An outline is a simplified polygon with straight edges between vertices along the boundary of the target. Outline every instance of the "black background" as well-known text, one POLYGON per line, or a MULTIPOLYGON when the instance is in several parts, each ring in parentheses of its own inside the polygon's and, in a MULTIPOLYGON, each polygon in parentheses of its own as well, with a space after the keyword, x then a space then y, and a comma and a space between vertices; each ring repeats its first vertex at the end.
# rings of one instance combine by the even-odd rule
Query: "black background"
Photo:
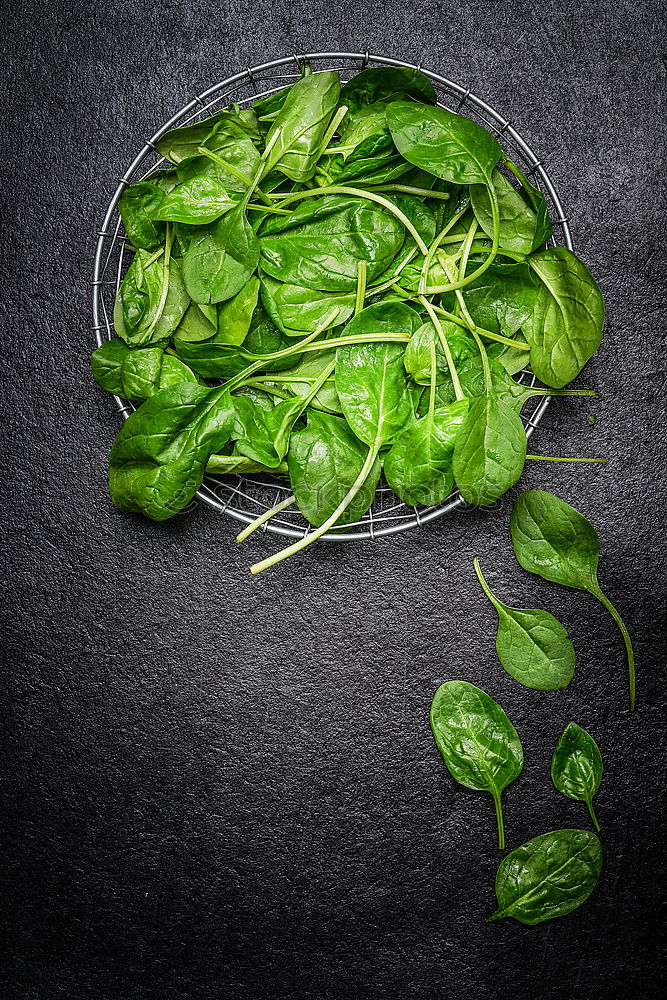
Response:
POLYGON ((2 846, 7 868, 0 917, 5 945, 5 996, 41 1000, 213 998, 591 998, 648 997, 664 978, 665 698, 664 675, 664 299, 664 67, 658 50, 664 31, 658 2, 429 3, 266 0, 230 4, 128 1, 108 4, 24 3, 5 13, 2 251, 3 505, 6 538, 2 846), (514 561, 507 528, 514 490, 497 511, 462 513, 386 541, 314 548, 257 579, 246 568, 280 543, 264 535, 235 546, 235 523, 204 508, 159 526, 114 511, 105 486, 108 449, 119 424, 112 402, 91 380, 89 288, 95 235, 110 195, 142 140, 193 95, 240 68, 297 51, 364 48, 418 62, 471 88, 513 121, 547 164, 570 216, 575 246, 601 283, 609 311, 604 346, 577 383, 600 389, 600 400, 555 400, 533 442, 543 454, 606 454, 608 466, 529 465, 521 486, 551 489, 587 514, 601 533, 601 584, 623 610, 635 639, 639 677, 637 713, 628 713, 623 645, 611 621, 592 598, 530 578, 514 561), (498 855, 491 799, 454 786, 432 743, 427 713, 436 685, 455 676, 480 684, 503 703, 524 741, 526 769, 505 797, 508 847, 558 826, 588 825, 584 807, 559 795, 549 782, 549 760, 556 739, 570 718, 587 727, 601 746, 606 770, 598 800, 606 864, 597 892, 571 916, 531 929, 509 920, 488 924, 498 855), (472 576, 476 552, 501 598, 520 606, 547 606, 567 624, 578 651, 578 673, 567 691, 545 695, 522 688, 501 671, 494 654, 494 615, 472 576))

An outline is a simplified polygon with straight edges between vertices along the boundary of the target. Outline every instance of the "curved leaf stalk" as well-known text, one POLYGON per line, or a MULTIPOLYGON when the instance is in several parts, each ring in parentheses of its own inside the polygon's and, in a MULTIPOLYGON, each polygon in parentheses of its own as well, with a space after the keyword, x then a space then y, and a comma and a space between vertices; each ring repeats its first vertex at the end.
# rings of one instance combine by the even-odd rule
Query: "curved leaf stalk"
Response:
POLYGON ((571 463, 591 463, 606 464, 609 460, 605 458, 569 457, 556 457, 530 454, 526 454, 526 459, 571 463))
POLYGON ((446 359, 455 394, 456 400, 459 401, 465 398, 460 382, 449 344, 441 324, 429 300, 423 296, 419 296, 419 300, 428 313, 434 325, 441 343, 446 359))
POLYGON ((629 686, 630 710, 634 712, 635 706, 636 684, 636 675, 634 655, 631 639, 628 630, 622 617, 619 612, 597 584, 590 592, 600 601, 613 617, 620 631, 623 638, 627 653, 629 686))
POLYGON ((236 543, 241 543, 263 524, 269 520, 276 514, 281 512, 291 506, 295 503, 295 496, 290 494, 287 498, 268 510, 264 512, 242 530, 236 538, 236 543))
POLYGON ((430 294, 441 294, 465 287, 481 276, 491 265, 498 254, 500 221, 498 199, 493 185, 489 182, 489 190, 492 212, 492 220, 493 230, 492 245, 486 258, 478 268, 470 274, 446 285, 429 287, 426 291, 430 294))
POLYGON ((357 274, 357 285, 355 302, 354 315, 356 315, 363 309, 366 293, 367 271, 367 265, 365 260, 359 260, 357 265, 358 269, 357 274))
POLYGON ((456 243, 460 242, 458 237, 448 238, 447 234, 460 219, 465 215, 468 210, 467 206, 453 216, 439 234, 435 238, 428 249, 425 260, 423 264, 418 289, 420 294, 426 294, 426 282, 429 270, 438 247, 444 242, 449 242, 452 238, 456 243))
POLYGON ((492 795, 494 803, 497 823, 498 839, 498 848, 502 851, 505 847, 504 820, 501 799, 501 793, 492 790, 492 795))

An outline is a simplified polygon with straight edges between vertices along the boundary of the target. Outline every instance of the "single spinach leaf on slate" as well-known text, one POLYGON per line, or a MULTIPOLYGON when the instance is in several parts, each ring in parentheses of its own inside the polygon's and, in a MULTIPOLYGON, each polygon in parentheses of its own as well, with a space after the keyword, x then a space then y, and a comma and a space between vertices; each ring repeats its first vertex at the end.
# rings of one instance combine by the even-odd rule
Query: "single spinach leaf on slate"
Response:
POLYGON ((301 337, 318 329, 324 331, 323 323, 330 317, 329 327, 337 326, 347 321, 353 315, 355 304, 355 292, 325 292, 281 282, 260 271, 261 288, 260 293, 263 306, 273 322, 287 337, 301 337))
POLYGON ((595 888, 602 868, 602 846, 596 835, 585 830, 563 829, 544 834, 525 843, 505 857, 499 866, 495 885, 498 908, 489 921, 511 916, 523 924, 532 925, 565 915, 582 904, 595 888))
POLYGON ((604 321, 604 303, 600 289, 585 265, 570 251, 563 247, 555 247, 530 255, 528 263, 540 282, 536 303, 531 314, 521 326, 530 346, 530 363, 535 374, 544 383, 555 388, 560 388, 572 381, 600 346, 604 321))
POLYGON ((380 100, 386 101, 395 95, 413 97, 416 101, 435 105, 437 97, 433 84, 420 70, 404 67, 379 67, 363 70, 350 79, 341 89, 340 100, 353 113, 380 100))
POLYGON ((367 278, 370 283, 387 268, 401 247, 404 239, 404 228, 396 217, 380 205, 360 199, 329 195, 319 199, 306 199, 316 203, 313 209, 309 204, 303 211, 299 208, 292 214, 290 227, 261 237, 262 268, 271 276, 284 282, 323 291, 350 291, 356 288, 359 261, 366 261, 367 278))
POLYGON ((477 557, 474 558, 474 567, 483 590, 498 613, 498 627, 496 641, 497 655, 504 669, 515 679, 525 686, 536 690, 551 691, 567 687, 573 676, 576 662, 575 651, 565 628, 551 613, 540 609, 520 609, 508 606, 495 597, 483 575, 477 557))
POLYGON ((264 177, 274 170, 279 171, 292 180, 304 183, 314 174, 327 128, 337 105, 340 89, 339 73, 329 71, 304 76, 290 88, 266 137, 267 148, 274 141, 264 171, 264 177))
POLYGON ((192 239, 183 260, 183 275, 187 291, 195 302, 208 304, 221 302, 236 295, 250 279, 258 264, 260 249, 259 241, 246 217, 245 205, 241 203, 209 226, 203 227, 192 239))
MULTIPOLYGON (((523 254, 530 254, 534 247, 538 224, 537 215, 503 173, 496 168, 492 175, 492 182, 498 199, 500 222, 499 242, 501 247, 523 254)), ((481 227, 490 238, 493 233, 492 210, 488 187, 484 184, 473 184, 470 189, 473 211, 481 227)))
POLYGON ((166 354, 161 347, 129 348, 121 339, 115 338, 100 346, 92 355, 91 364, 93 376, 98 384, 107 391, 126 399, 146 399, 163 389, 183 381, 199 384, 200 380, 184 363, 174 356, 166 354))
POLYGON ((388 125, 397 148, 406 160, 438 177, 456 184, 490 184, 492 172, 501 155, 501 148, 497 141, 481 126, 469 119, 438 107, 429 107, 406 101, 398 101, 389 104, 386 112, 388 125))
POLYGON ((594 527, 584 516, 568 504, 547 491, 531 490, 522 494, 515 502, 510 519, 510 530, 515 556, 523 568, 547 580, 576 589, 586 590, 597 598, 613 617, 622 635, 627 653, 631 711, 635 704, 635 672, 634 655, 628 630, 620 614, 600 588, 597 577, 599 554, 599 540, 594 527))
POLYGON ((517 778, 523 768, 523 751, 517 732, 501 706, 482 690, 467 682, 454 680, 441 685, 436 692, 431 708, 430 719, 435 741, 453 778, 464 787, 491 793, 495 805, 500 849, 504 848, 504 827, 501 800, 502 791, 517 778))
POLYGON ((473 400, 465 418, 454 447, 453 470, 456 484, 465 500, 474 505, 490 505, 506 493, 520 477, 525 463, 527 448, 525 429, 518 413, 504 400, 491 391, 473 400))
POLYGON ((412 505, 433 505, 445 500, 451 492, 453 484, 452 459, 456 437, 462 425, 469 403, 467 398, 437 409, 418 420, 413 421, 397 438, 384 460, 384 474, 388 484, 403 502, 412 505))
POLYGON ((221 450, 230 438, 234 420, 234 408, 229 394, 222 388, 213 388, 183 382, 178 385, 161 390, 129 416, 116 438, 110 453, 110 491, 113 502, 120 510, 140 512, 157 521, 167 519, 186 506, 200 487, 206 465, 211 455, 221 450))
POLYGON ((593 806, 592 800, 599 788, 603 772, 602 758, 596 742, 588 732, 573 722, 569 722, 565 728, 559 739, 552 758, 551 775, 555 787, 566 797, 586 803, 595 830, 599 832, 600 828, 593 806))
MULTIPOLYGON (((353 434, 344 418, 309 409, 307 426, 292 433, 288 461, 291 485, 299 509, 311 524, 318 527, 333 513, 344 498, 361 472, 368 450, 353 434)), ((354 522, 364 515, 373 502, 380 473, 380 462, 377 458, 367 478, 342 515, 344 522, 354 522)))

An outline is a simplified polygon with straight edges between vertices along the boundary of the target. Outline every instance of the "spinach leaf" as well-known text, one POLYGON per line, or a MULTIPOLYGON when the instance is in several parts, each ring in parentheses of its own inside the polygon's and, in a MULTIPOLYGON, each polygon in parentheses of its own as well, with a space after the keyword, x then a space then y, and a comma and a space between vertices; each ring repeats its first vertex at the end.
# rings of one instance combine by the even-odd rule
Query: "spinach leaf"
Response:
MULTIPOLYGON (((319 378, 331 362, 335 360, 335 348, 330 351, 322 350, 299 356, 296 366, 292 367, 275 374, 270 383, 271 387, 288 386, 291 392, 303 397, 309 395, 314 381, 319 378)), ((340 401, 335 386, 335 381, 333 377, 321 387, 313 398, 311 404, 320 407, 336 412, 341 413, 340 401)))
POLYGON ((515 679, 525 686, 536 690, 551 691, 566 687, 573 677, 576 659, 574 648, 564 627, 551 613, 540 609, 520 609, 508 606, 495 597, 483 575, 477 557, 474 558, 474 567, 482 588, 498 613, 498 627, 496 641, 497 655, 504 669, 515 679))
MULTIPOLYGON (((500 246, 527 255, 535 248, 535 240, 538 233, 538 221, 536 213, 524 200, 514 186, 500 170, 495 169, 491 177, 498 201, 500 220, 500 246)), ((471 199, 474 214, 483 230, 490 238, 493 234, 492 210, 488 187, 484 184, 473 184, 470 189, 471 199)))
POLYGON ((260 248, 259 241, 246 217, 245 205, 242 203, 193 237, 183 259, 183 275, 187 291, 194 301, 200 303, 219 303, 237 294, 249 280, 256 268, 259 261, 260 248))
POLYGON ((380 100, 386 101, 396 95, 414 98, 416 101, 429 104, 436 104, 437 96, 431 80, 418 70, 405 67, 380 67, 363 70, 350 79, 341 90, 340 99, 353 113, 380 100))
POLYGON ((491 793, 494 802, 497 820, 499 848, 504 849, 504 827, 501 800, 502 791, 517 778, 523 768, 523 751, 517 732, 500 705, 482 690, 467 682, 454 680, 441 685, 436 692, 431 706, 430 719, 435 741, 453 778, 464 787, 491 793))
MULTIPOLYGON (((142 181, 125 188, 119 199, 118 208, 127 237, 135 247, 147 250, 156 250, 165 243, 165 225, 154 221, 154 214, 166 195, 152 175, 150 179, 142 181)), ((160 171, 161 174, 171 174, 171 171, 160 171)), ((178 180, 174 174, 174 184, 178 180)))
POLYGON ((235 296, 226 300, 218 307, 217 326, 217 331, 214 338, 215 342, 239 346, 244 343, 249 332, 258 299, 260 284, 258 277, 251 277, 235 296))
POLYGON ((532 250, 539 249, 553 233, 553 226, 549 217, 545 198, 541 191, 533 185, 513 161, 503 155, 503 163, 514 175, 520 181, 522 197, 537 215, 537 223, 535 237, 532 250))
POLYGON ((464 399, 434 410, 421 419, 413 421, 398 437, 386 457, 384 463, 384 473, 388 484, 403 502, 412 505, 432 505, 442 502, 450 495, 453 485, 452 460, 455 442, 468 409, 469 401, 464 399))
POLYGON ((471 404, 455 443, 453 462, 454 477, 458 488, 465 500, 472 504, 483 506, 492 504, 509 490, 520 477, 525 463, 527 448, 525 429, 518 413, 503 399, 492 391, 475 399, 471 404))
POLYGON ((202 155, 183 161, 178 168, 180 182, 151 210, 153 219, 195 225, 201 225, 211 223, 236 206, 240 196, 232 196, 216 171, 216 165, 202 155))
POLYGON ((141 346, 164 343, 179 325, 189 304, 189 298, 183 281, 180 262, 168 255, 151 253, 140 249, 136 253, 120 287, 114 307, 114 327, 117 334, 130 346, 141 346))
POLYGON ((194 124, 169 130, 156 141, 156 150, 166 159, 177 164, 184 160, 197 155, 199 149, 202 145, 213 151, 224 147, 231 138, 248 138, 256 142, 260 141, 255 112, 251 109, 243 110, 236 108, 227 108, 214 115, 194 124))
POLYGON ((563 247, 556 247, 530 255, 527 262, 541 283, 533 311, 523 324, 522 329, 531 348, 530 355, 531 367, 538 378, 546 384, 555 388, 561 388, 576 377, 600 345, 604 320, 604 304, 600 289, 585 265, 570 251, 563 247))
POLYGON ((307 75, 292 85, 266 137, 266 146, 273 145, 264 170, 264 176, 276 169, 292 180, 303 183, 311 178, 314 174, 327 128, 337 105, 340 89, 340 81, 337 72, 330 71, 307 75))
POLYGON ((602 846, 596 835, 584 830, 564 829, 544 834, 525 843, 505 857, 499 866, 495 885, 498 908, 489 921, 511 916, 523 924, 532 925, 567 914, 582 904, 595 888, 602 868, 602 846))
POLYGON ((91 362, 92 373, 97 383, 107 391, 126 399, 146 399, 163 389, 183 381, 199 384, 199 378, 178 358, 164 352, 161 347, 129 348, 121 339, 115 338, 100 346, 92 355, 91 362))
POLYGON ((120 510, 140 512, 157 521, 169 518, 187 505, 201 485, 205 468, 210 456, 221 450, 229 439, 234 423, 234 408, 229 394, 222 388, 213 388, 182 382, 155 394, 129 416, 116 438, 110 453, 110 491, 113 502, 120 510))
POLYGON ((257 406, 254 401, 242 396, 234 399, 235 413, 235 421, 232 436, 236 442, 236 449, 254 461, 270 468, 280 465, 287 453, 292 426, 304 407, 304 401, 299 397, 286 400, 268 410, 257 406))
POLYGON ((262 268, 273 277, 286 283, 323 291, 350 291, 356 288, 359 261, 366 261, 368 281, 372 281, 388 267, 403 243, 405 230, 396 217, 380 205, 359 199, 329 195, 319 199, 309 199, 292 213, 290 228, 261 237, 262 268))
MULTIPOLYGON (((407 372, 417 383, 427 385, 431 379, 431 345, 435 346, 436 358, 436 380, 438 384, 445 382, 452 385, 446 358, 440 340, 432 323, 427 321, 412 336, 405 350, 404 363, 407 372)), ((449 346, 454 362, 461 362, 466 359, 479 357, 476 345, 460 326, 443 319, 441 325, 449 346)), ((445 402, 453 401, 455 396, 452 388, 452 395, 445 402)), ((465 395, 473 395, 467 391, 465 395)))
POLYGON ((301 337, 316 330, 324 331, 323 323, 330 317, 330 326, 337 326, 347 321, 354 313, 355 299, 355 292, 325 292, 281 282, 260 271, 262 305, 273 322, 287 337, 301 337))
MULTIPOLYGON (((288 461, 291 485, 299 509, 311 524, 318 527, 334 512, 354 484, 362 469, 368 449, 355 437, 344 418, 309 409, 307 426, 292 433, 288 461)), ((344 514, 345 521, 354 522, 363 516, 372 504, 380 474, 380 463, 377 458, 359 490, 346 508, 344 514)))
POLYGON ((600 588, 597 577, 599 554, 599 540, 594 527, 585 517, 568 504, 547 491, 531 490, 522 494, 515 502, 510 519, 510 530, 515 556, 523 568, 547 580, 576 589, 586 590, 598 599, 609 612, 617 623, 625 644, 628 662, 630 701, 630 710, 635 708, 635 669, 633 649, 627 628, 620 614, 600 588))
POLYGON ((471 120, 439 107, 429 107, 406 101, 398 101, 389 104, 386 113, 388 125, 397 148, 404 158, 414 165, 450 182, 458 184, 490 184, 492 172, 501 155, 500 145, 485 129, 471 120))
POLYGON ((565 728, 559 739, 554 752, 551 765, 551 777, 556 788, 566 797, 586 803, 595 830, 599 832, 600 828, 593 806, 592 800, 599 788, 603 772, 602 758, 596 742, 588 732, 573 722, 569 722, 565 728))
MULTIPOLYGON (((482 328, 511 337, 524 326, 532 315, 538 298, 539 284, 527 264, 521 263, 509 269, 500 269, 496 264, 488 268, 484 274, 470 283, 466 288, 464 294, 466 305, 475 323, 482 328)), ((523 358, 527 362, 527 351, 523 358)))

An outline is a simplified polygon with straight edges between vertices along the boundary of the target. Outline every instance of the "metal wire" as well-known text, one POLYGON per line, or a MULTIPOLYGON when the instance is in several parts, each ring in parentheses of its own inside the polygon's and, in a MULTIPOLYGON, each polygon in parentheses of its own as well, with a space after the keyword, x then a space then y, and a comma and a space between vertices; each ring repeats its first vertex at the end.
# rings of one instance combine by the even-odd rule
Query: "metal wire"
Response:
MULTIPOLYGON (((473 92, 417 64, 369 53, 325 52, 293 55, 245 69, 197 95, 147 140, 120 180, 107 209, 96 244, 92 285, 93 332, 98 346, 113 336, 113 304, 123 273, 125 241, 117 208, 124 187, 145 177, 165 162, 156 151, 155 143, 167 130, 206 118, 231 102, 248 106, 260 98, 268 96, 299 79, 304 60, 314 64, 316 70, 337 70, 343 82, 362 69, 374 66, 418 68, 434 83, 440 105, 477 121, 495 135, 503 148, 544 193, 556 231, 549 244, 572 248, 570 229, 560 199, 545 167, 513 125, 473 92)), ((427 508, 404 505, 381 480, 372 508, 362 519, 322 536, 323 540, 343 541, 374 540, 426 524, 466 504, 458 492, 453 492, 444 502, 427 508)), ((247 524, 290 494, 289 482, 267 474, 260 476, 207 476, 196 497, 216 510, 247 524)), ((311 529, 296 507, 283 511, 264 524, 263 529, 285 537, 300 538, 311 529)), ((538 398, 523 417, 527 437, 531 436, 549 405, 549 397, 538 398)), ((125 419, 135 408, 127 401, 114 396, 119 414, 125 419)), ((526 370, 517 377, 528 386, 536 385, 536 378, 526 370)))

